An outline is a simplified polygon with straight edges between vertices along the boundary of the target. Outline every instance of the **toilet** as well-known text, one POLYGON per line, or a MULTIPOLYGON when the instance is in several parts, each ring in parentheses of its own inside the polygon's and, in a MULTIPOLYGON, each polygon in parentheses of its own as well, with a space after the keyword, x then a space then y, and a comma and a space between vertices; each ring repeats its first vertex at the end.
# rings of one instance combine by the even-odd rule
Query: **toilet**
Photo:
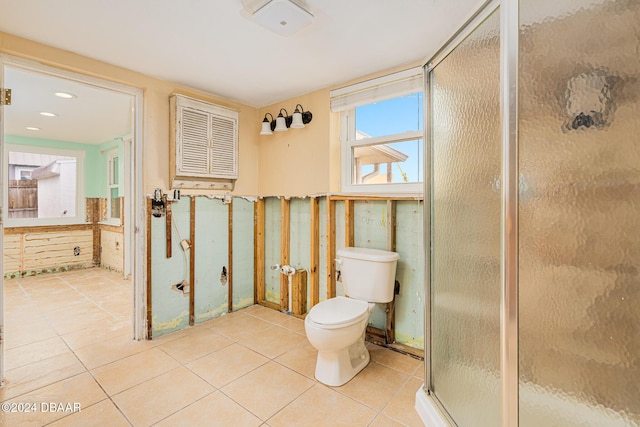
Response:
POLYGON ((318 351, 315 373, 316 380, 330 386, 341 386, 350 380, 368 365, 370 358, 369 353, 365 346, 365 333, 369 317, 376 303, 386 303, 393 300, 394 292, 396 265, 400 255, 394 252, 366 248, 348 247, 337 251, 336 267, 340 270, 345 296, 339 296, 321 302, 313 307, 305 318, 305 329, 307 337, 312 346, 318 351))

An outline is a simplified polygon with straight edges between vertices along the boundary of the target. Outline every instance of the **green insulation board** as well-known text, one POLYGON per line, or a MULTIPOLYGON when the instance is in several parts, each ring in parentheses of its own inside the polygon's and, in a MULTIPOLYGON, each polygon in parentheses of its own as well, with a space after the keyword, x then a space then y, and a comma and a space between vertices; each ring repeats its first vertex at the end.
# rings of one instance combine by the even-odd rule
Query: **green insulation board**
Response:
POLYGON ((188 239, 190 234, 190 197, 184 197, 179 201, 172 202, 172 245, 170 258, 166 258, 166 216, 163 212, 161 217, 151 216, 151 247, 152 311, 152 334, 153 338, 185 328, 189 325, 189 296, 171 288, 184 280, 189 281, 189 264, 188 253, 182 250, 179 242, 183 239, 188 239))
POLYGON ((395 316, 395 332, 396 342, 418 349, 424 349, 424 270, 425 254, 423 246, 423 209, 424 205, 422 201, 397 201, 396 206, 396 251, 400 256, 397 267, 396 278, 400 284, 400 294, 396 295, 395 316))
POLYGON ((233 293, 233 311, 237 310, 254 304, 254 209, 255 203, 242 198, 233 198, 232 224, 233 228, 232 242, 233 248, 232 263, 233 293))
POLYGON ((195 226, 196 231, 194 252, 195 256, 194 313, 195 323, 199 323, 219 316, 228 312, 228 296, 229 254, 228 235, 229 205, 224 203, 219 199, 212 199, 205 197, 196 197, 195 226))
MULTIPOLYGON (((299 198, 292 198, 290 201, 290 249, 289 264, 297 269, 305 269, 309 275, 310 259, 310 251, 311 247, 310 238, 310 200, 307 198, 303 199, 299 198)), ((310 287, 307 285, 307 309, 309 306, 309 299, 310 287)))
POLYGON ((280 270, 270 268, 281 263, 281 199, 274 197, 264 198, 265 210, 264 230, 265 239, 264 258, 265 300, 280 305, 280 270))

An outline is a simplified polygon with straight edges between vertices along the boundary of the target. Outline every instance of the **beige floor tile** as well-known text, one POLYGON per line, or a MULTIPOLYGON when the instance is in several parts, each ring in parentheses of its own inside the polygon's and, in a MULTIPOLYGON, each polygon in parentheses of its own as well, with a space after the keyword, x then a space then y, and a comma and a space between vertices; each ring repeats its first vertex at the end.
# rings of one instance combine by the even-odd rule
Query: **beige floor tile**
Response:
POLYGON ((199 359, 187 365, 188 370, 189 369, 217 388, 220 388, 262 365, 268 362, 269 359, 257 353, 238 344, 233 344, 199 359))
POLYGON ((86 371, 73 353, 64 353, 64 354, 56 356, 14 369, 9 370, 5 372, 5 386, 0 389, 0 402, 29 392, 56 382, 76 375, 86 371))
POLYGON ((107 364, 128 356, 138 353, 155 346, 154 341, 136 341, 127 336, 117 336, 117 337, 95 343, 91 345, 83 347, 75 351, 75 353, 88 369, 93 369, 107 364))
POLYGON ((212 324, 210 328, 215 331, 228 337, 233 340, 236 340, 239 335, 255 332, 258 332, 270 327, 274 327, 272 323, 263 320, 249 315, 242 315, 231 318, 231 314, 218 319, 212 324))
POLYGON ((266 420, 276 413, 306 390, 313 386, 313 381, 274 362, 269 362, 222 388, 222 392, 263 420, 266 420))
POLYGON ((164 351, 170 355, 182 364, 186 364, 201 357, 234 343, 230 339, 206 328, 201 328, 200 330, 184 336, 184 337, 158 345, 164 351))
POLYGON ((279 323, 279 326, 286 328, 292 331, 302 335, 306 336, 304 324, 304 320, 289 316, 284 321, 279 323))
POLYGON ((388 417, 382 414, 381 414, 376 417, 376 418, 373 423, 370 424, 371 427, 403 427, 407 426, 407 425, 398 421, 388 417))
POLYGON ((402 388, 398 394, 393 399, 384 409, 383 413, 388 416, 394 419, 402 422, 410 426, 424 426, 414 407, 415 403, 415 394, 420 387, 422 386, 423 382, 417 379, 412 377, 402 388))
POLYGON ((13 348, 5 351, 5 369, 9 370, 15 368, 19 367, 55 356, 70 352, 71 351, 64 341, 59 337, 53 337, 48 339, 18 347, 13 348))
POLYGON ((376 417, 376 412, 369 408, 321 384, 317 384, 298 398, 268 421, 269 426, 275 427, 299 425, 319 427, 356 426, 367 426, 376 417))
POLYGON ((215 392, 203 398, 156 424, 157 427, 179 427, 183 426, 196 427, 224 426, 245 427, 256 427, 262 424, 261 420, 220 392, 215 392))
POLYGON ((112 399, 134 426, 148 426, 161 420, 187 406, 196 400, 214 391, 214 388, 185 368, 179 367, 160 376, 138 385, 112 397, 112 399))
MULTIPOLYGON (((279 324, 291 318, 291 316, 285 314, 278 311, 261 306, 256 306, 260 308, 253 308, 250 312, 246 313, 272 323, 279 324)), ((256 307, 255 305, 252 307, 256 307)))
POLYGON ((100 322, 95 324, 89 325, 84 329, 72 332, 62 335, 62 337, 69 347, 74 350, 103 341, 118 337, 129 337, 131 330, 131 319, 120 321, 115 321, 107 324, 100 322))
POLYGON ((54 329, 42 319, 35 319, 27 323, 16 323, 10 320, 9 319, 5 325, 5 349, 9 349, 41 341, 59 336, 54 329))
POLYGON ((151 348, 140 353, 121 359, 109 364, 102 366, 91 371, 94 376, 107 393, 111 396, 178 367, 181 365, 161 350, 157 348, 151 348))
POLYGON ((107 397, 100 387, 88 373, 83 373, 39 389, 10 400, 9 404, 13 403, 28 404, 35 410, 34 412, 14 413, 0 413, 0 425, 15 426, 40 426, 82 410, 87 407, 107 397))
POLYGON ((293 349, 276 358, 275 361, 307 377, 311 379, 315 379, 315 371, 317 356, 317 351, 309 342, 293 349))
POLYGON ((274 358, 307 342, 306 337, 296 333, 292 333, 288 330, 279 326, 273 325, 265 329, 256 332, 252 332, 244 334, 237 335, 237 341, 243 345, 269 358, 274 358))
POLYGON ((376 410, 381 410, 392 398, 399 390, 409 377, 408 375, 378 364, 374 362, 370 362, 368 366, 364 369, 355 377, 343 386, 334 388, 335 390, 352 398, 376 410))
POLYGON ((129 427, 130 424, 114 404, 111 400, 107 399, 86 408, 83 408, 81 412, 70 415, 51 424, 52 427, 102 427, 106 426, 113 427, 129 427))
POLYGON ((422 361, 386 348, 372 344, 368 344, 367 347, 369 351, 372 361, 407 374, 413 374, 417 367, 422 365, 422 361))

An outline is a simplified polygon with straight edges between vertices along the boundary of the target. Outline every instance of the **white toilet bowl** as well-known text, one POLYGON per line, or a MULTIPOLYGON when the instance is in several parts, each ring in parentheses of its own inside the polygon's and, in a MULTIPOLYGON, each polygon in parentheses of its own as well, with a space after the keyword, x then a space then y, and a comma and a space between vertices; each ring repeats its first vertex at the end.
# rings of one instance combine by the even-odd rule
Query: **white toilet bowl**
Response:
POLYGON ((370 313, 376 305, 363 301, 340 296, 321 302, 313 307, 305 318, 305 329, 308 340, 318 351, 315 376, 318 381, 330 386, 341 386, 350 380, 369 363, 370 357, 365 345, 365 333, 370 313))

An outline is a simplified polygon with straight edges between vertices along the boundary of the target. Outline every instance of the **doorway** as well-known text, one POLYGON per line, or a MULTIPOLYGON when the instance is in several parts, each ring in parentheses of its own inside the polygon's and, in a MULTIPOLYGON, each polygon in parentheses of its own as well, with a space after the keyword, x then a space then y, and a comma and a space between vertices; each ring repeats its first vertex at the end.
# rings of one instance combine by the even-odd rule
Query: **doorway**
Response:
MULTIPOLYGON (((98 269, 105 270, 110 278, 116 277, 124 283, 129 294, 126 321, 129 337, 138 340, 145 338, 143 325, 144 315, 143 262, 138 262, 144 253, 144 212, 134 207, 142 203, 142 90, 64 71, 22 59, 2 55, 0 65, 5 87, 14 89, 12 104, 4 108, 0 146, 2 154, 3 216, 3 261, 0 272, 5 280, 22 280, 26 277, 42 279, 64 276, 67 272, 80 273, 98 269)), ((84 297, 81 283, 96 280, 76 273, 67 283, 74 292, 84 297)), ((72 305, 60 296, 60 315, 67 311, 69 322, 61 320, 60 324, 74 324, 72 305)), ((63 332, 74 332, 74 326, 61 328, 63 332)), ((6 303, 4 296, 0 291, 1 310, 6 303)), ((122 310, 112 307, 110 311, 123 316, 122 310)), ((0 345, 4 356, 6 340, 2 339, 0 345)), ((103 303, 93 300, 90 305, 101 307, 103 303)), ((10 334, 11 325, 7 324, 3 331, 10 334)), ((4 366, 0 363, 0 373, 4 379, 4 366)), ((110 295, 105 295, 105 305, 110 295)))

